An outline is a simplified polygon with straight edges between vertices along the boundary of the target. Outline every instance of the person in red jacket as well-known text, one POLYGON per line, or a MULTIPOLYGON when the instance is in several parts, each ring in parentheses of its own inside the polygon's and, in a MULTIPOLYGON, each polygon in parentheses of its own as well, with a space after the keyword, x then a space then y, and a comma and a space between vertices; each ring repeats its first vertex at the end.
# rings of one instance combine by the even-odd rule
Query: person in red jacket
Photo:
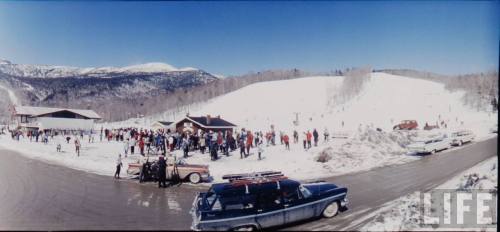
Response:
POLYGON ((142 137, 140 137, 139 140, 139 146, 141 155, 144 156, 144 141, 142 137))
POLYGON ((290 150, 289 143, 289 138, 287 134, 286 133, 283 137, 283 140, 285 144, 286 149, 289 150, 290 150))
POLYGON ((253 138, 253 136, 251 132, 249 130, 247 133, 247 139, 246 137, 247 141, 246 142, 247 156, 249 155, 249 151, 251 146, 252 146, 253 138))
POLYGON ((308 149, 311 148, 312 134, 309 130, 308 130, 306 135, 308 147, 308 149))

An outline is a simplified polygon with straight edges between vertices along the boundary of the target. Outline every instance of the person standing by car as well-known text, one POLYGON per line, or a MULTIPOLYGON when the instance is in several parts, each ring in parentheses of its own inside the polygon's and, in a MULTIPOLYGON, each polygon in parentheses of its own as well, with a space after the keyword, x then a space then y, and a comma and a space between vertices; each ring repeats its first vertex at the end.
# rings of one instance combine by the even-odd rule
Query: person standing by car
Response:
POLYGON ((163 156, 161 155, 159 156, 158 165, 158 187, 161 188, 165 188, 167 187, 166 182, 166 162, 163 156))
POLYGON ((205 135, 204 133, 201 137, 200 135, 199 144, 201 153, 204 154, 205 150, 206 142, 205 135))
POLYGON ((116 170, 114 176, 115 179, 120 179, 120 173, 122 165, 121 153, 120 155, 119 153, 118 157, 116 165, 117 165, 116 168, 116 170))
POLYGON ((182 148, 184 153, 183 157, 186 158, 188 158, 189 146, 189 140, 187 135, 183 138, 182 143, 182 148))

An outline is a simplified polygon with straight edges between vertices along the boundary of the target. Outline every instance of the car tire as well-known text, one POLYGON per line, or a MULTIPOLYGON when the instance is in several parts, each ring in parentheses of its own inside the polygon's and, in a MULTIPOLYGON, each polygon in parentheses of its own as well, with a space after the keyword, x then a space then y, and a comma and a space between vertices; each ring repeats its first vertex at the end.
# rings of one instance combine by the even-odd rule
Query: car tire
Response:
POLYGON ((323 211, 322 215, 326 218, 331 218, 335 216, 339 211, 339 203, 337 201, 330 203, 323 211))
POLYGON ((189 181, 194 184, 200 183, 201 181, 201 175, 198 173, 193 173, 189 175, 189 181))

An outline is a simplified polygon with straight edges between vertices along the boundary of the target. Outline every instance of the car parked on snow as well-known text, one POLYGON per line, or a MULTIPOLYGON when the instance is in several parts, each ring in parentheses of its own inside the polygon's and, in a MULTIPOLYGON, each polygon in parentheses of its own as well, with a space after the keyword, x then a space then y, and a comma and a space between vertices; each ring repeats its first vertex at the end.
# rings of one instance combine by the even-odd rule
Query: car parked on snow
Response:
POLYGON ((398 124, 393 127, 394 130, 410 130, 417 129, 418 125, 418 123, 414 120, 404 120, 400 123, 398 124))
POLYGON ((450 139, 450 143, 451 145, 462 146, 462 144, 469 142, 471 142, 474 140, 475 136, 473 132, 469 130, 460 130, 452 133, 451 134, 450 139))
MULTIPOLYGON (((209 181, 210 175, 208 165, 201 165, 187 164, 184 159, 176 159, 172 157, 166 157, 166 161, 167 165, 166 170, 167 180, 171 180, 177 177, 181 180, 185 180, 194 183, 199 183, 203 181, 209 181)), ((151 162, 147 161, 143 163, 130 163, 127 170, 127 174, 132 175, 139 175, 141 180, 157 180, 156 174, 158 169, 157 160, 151 162), (143 170, 144 175, 140 176, 141 172, 143 170)))
POLYGON ((249 174, 227 175, 222 179, 229 179, 229 183, 221 183, 213 184, 207 192, 200 193, 195 197, 191 211, 193 221, 191 229, 196 230, 259 230, 265 228, 273 227, 321 216, 330 218, 336 215, 341 209, 345 209, 348 201, 346 197, 347 189, 331 183, 319 182, 303 184, 297 181, 289 179, 279 172, 261 172, 249 174))
POLYGON ((418 139, 413 143, 407 146, 408 150, 412 153, 422 154, 425 153, 429 153, 433 154, 439 151, 441 151, 450 148, 450 143, 447 137, 445 136, 435 136, 437 137, 425 138, 420 138, 418 139))

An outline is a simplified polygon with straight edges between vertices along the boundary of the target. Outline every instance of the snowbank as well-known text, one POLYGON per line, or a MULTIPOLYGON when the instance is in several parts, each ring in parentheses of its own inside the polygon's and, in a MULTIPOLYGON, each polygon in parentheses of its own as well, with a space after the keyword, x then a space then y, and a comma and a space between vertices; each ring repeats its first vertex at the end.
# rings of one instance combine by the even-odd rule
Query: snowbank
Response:
MULTIPOLYGON (((425 230, 449 230, 453 231, 457 230, 476 231, 496 231, 496 228, 487 227, 479 228, 461 227, 463 228, 446 228, 422 226, 422 222, 421 218, 422 212, 422 206, 419 192, 415 192, 385 204, 376 212, 377 216, 363 227, 360 231, 376 231, 425 230)), ((497 192, 498 184, 498 157, 493 157, 471 168, 436 188, 437 189, 455 189, 459 191, 476 189, 477 190, 485 190, 497 192)))

